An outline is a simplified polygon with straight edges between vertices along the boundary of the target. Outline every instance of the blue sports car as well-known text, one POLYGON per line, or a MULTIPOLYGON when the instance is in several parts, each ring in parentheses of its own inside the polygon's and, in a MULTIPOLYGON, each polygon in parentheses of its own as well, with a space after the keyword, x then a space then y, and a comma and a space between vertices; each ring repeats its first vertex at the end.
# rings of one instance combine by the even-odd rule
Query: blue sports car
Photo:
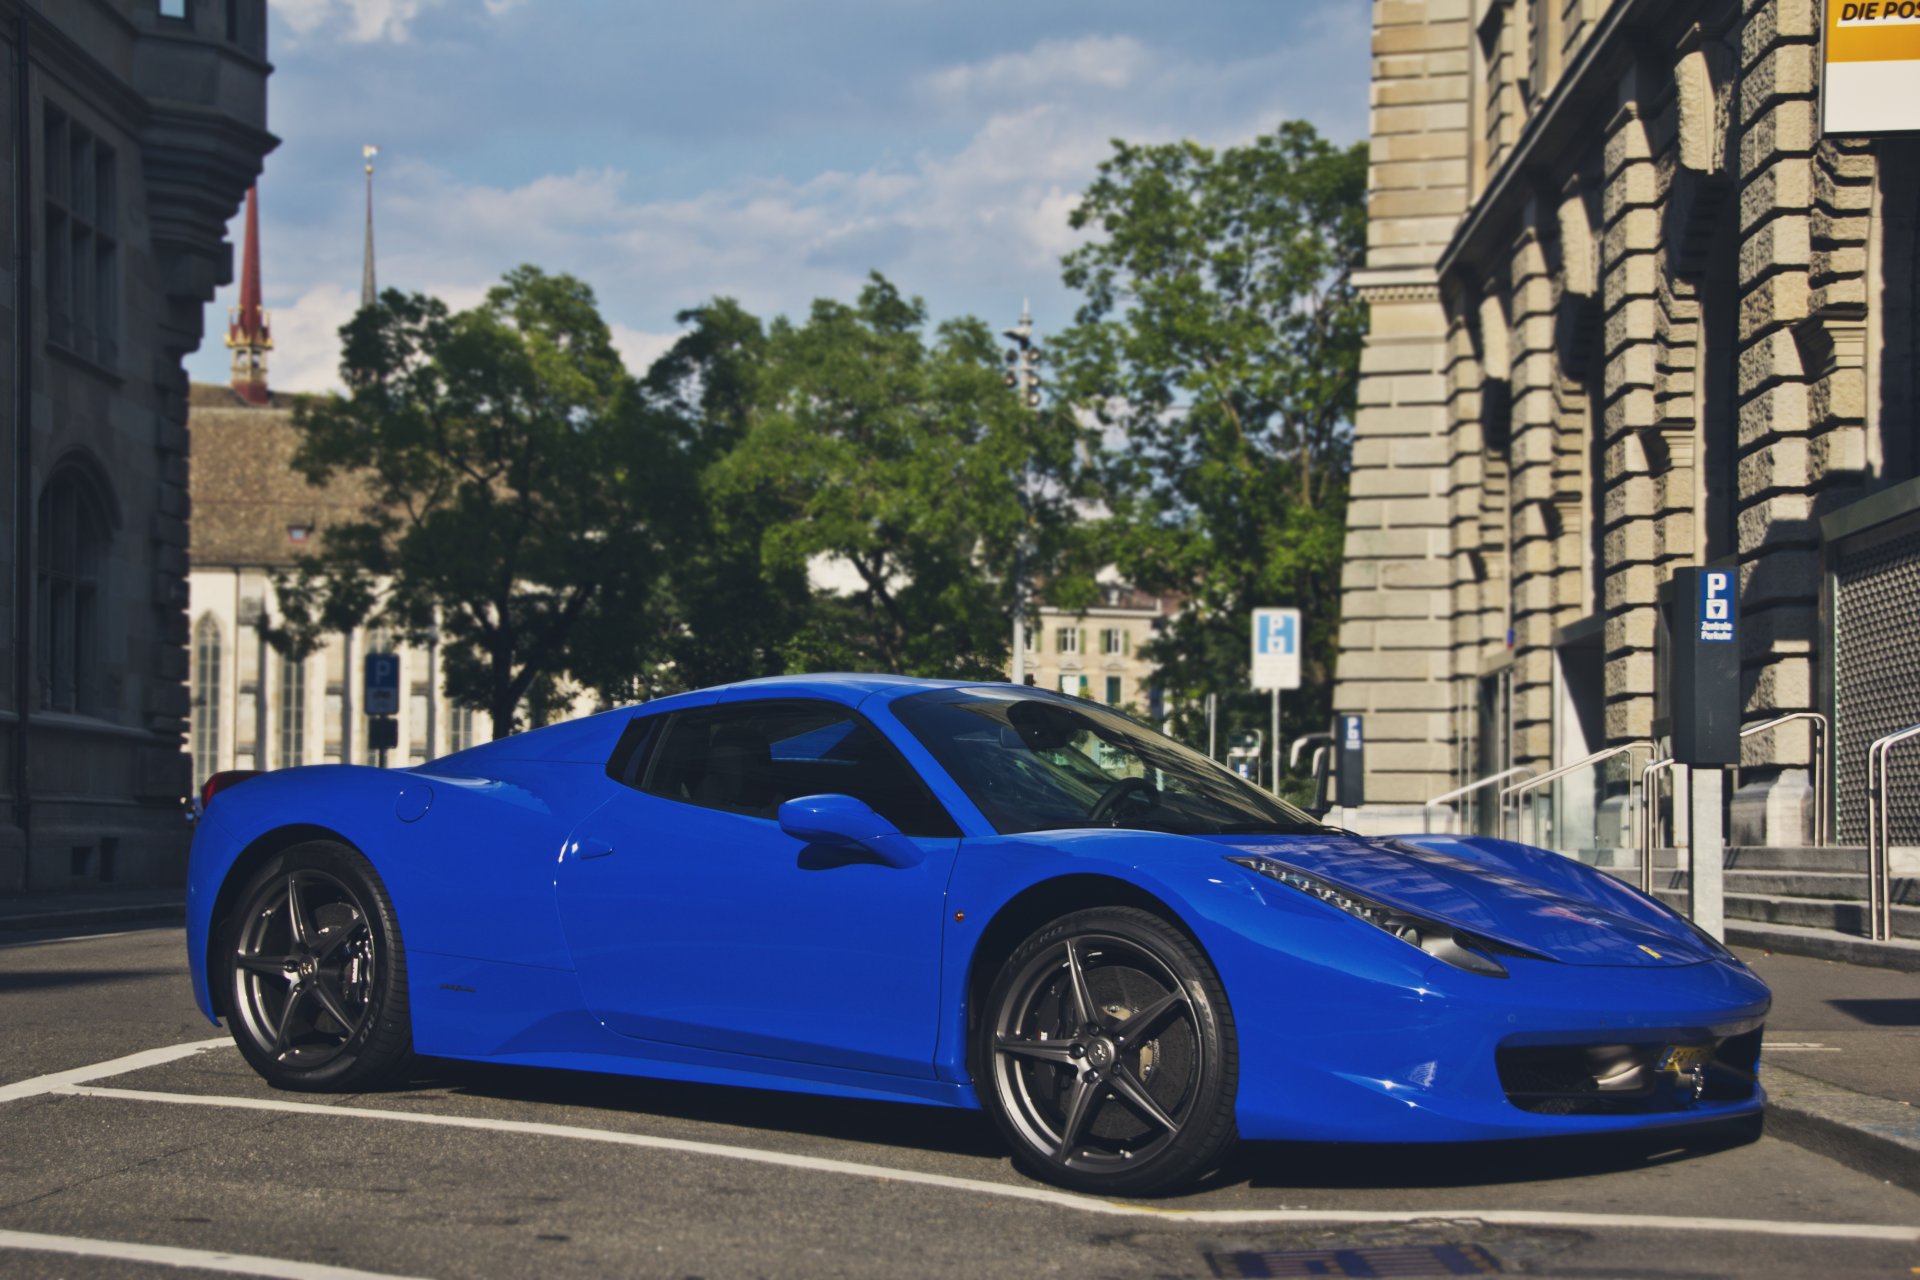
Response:
POLYGON ((1236 1138, 1414 1142, 1515 1138, 1757 1119, 1765 1098, 1755 1078, 1769 990, 1733 956, 1667 908, 1582 863, 1521 845, 1477 838, 1364 839, 1321 823, 1144 726, 1093 703, 1025 688, 863 675, 762 680, 688 694, 518 735, 405 771, 328 765, 210 780, 191 856, 188 945, 197 999, 263 1077, 284 1089, 359 1090, 403 1072, 412 1053, 985 1109, 1032 1175, 1089 1192, 1143 1194, 1187 1183, 1217 1165, 1236 1138))

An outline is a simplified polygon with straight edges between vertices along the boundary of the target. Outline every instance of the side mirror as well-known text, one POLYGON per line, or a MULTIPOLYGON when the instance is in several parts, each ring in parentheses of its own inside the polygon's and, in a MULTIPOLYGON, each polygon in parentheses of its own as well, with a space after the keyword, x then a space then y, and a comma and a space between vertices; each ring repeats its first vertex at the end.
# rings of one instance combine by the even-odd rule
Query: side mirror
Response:
POLYGON ((782 804, 777 813, 782 832, 800 841, 868 852, 890 867, 907 868, 922 862, 922 850, 885 818, 861 800, 841 793, 794 798, 782 804))

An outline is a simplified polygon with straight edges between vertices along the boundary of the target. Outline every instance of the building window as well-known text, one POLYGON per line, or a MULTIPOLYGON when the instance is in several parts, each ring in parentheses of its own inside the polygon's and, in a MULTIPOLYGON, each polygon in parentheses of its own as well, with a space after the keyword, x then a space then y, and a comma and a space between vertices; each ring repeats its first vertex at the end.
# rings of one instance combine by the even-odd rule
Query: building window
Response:
POLYGON ((163 18, 184 21, 188 18, 187 7, 187 0, 158 0, 158 14, 163 18))
POLYGON ((192 675, 192 750, 195 784, 202 782, 219 769, 219 735, 222 687, 222 638, 219 622, 212 614, 205 614, 195 627, 192 675))
POLYGON ((1124 628, 1107 628, 1102 631, 1102 653, 1110 656, 1126 654, 1129 648, 1128 634, 1124 628))
POLYGON ((1036 642, 1035 629, 1023 626, 1021 630, 1023 647, 1026 652, 1030 653, 1034 651, 1036 642))
POLYGON ((1083 698, 1088 695, 1088 679, 1085 675, 1069 674, 1059 676, 1059 687, 1061 692, 1069 695, 1083 698))
POLYGON ((453 706, 448 709, 448 753, 463 751, 474 745, 473 726, 473 711, 469 707, 453 706))
POLYGON ((119 261, 117 235, 117 170, 114 151, 50 104, 44 113, 45 217, 45 257, 48 340, 106 366, 116 364, 119 321, 119 261))
POLYGON ((282 657, 279 668, 279 712, 277 768, 291 768, 304 764, 306 716, 306 666, 305 661, 282 657))
POLYGON ((63 468, 49 481, 40 501, 38 517, 37 629, 38 651, 36 662, 42 708, 65 712, 92 711, 97 692, 100 578, 110 535, 105 509, 89 480, 76 468, 63 468))
POLYGON ((1056 633, 1056 640, 1057 652, 1064 654, 1078 654, 1081 650, 1081 629, 1074 627, 1060 627, 1056 633))
POLYGON ((1106 695, 1105 700, 1108 705, 1118 707, 1122 702, 1122 678, 1118 676, 1108 676, 1105 681, 1106 687, 1106 695))
POLYGON ((410 691, 408 713, 408 744, 412 763, 425 764, 431 755, 431 744, 428 740, 427 733, 430 714, 430 692, 425 684, 415 683, 410 691))

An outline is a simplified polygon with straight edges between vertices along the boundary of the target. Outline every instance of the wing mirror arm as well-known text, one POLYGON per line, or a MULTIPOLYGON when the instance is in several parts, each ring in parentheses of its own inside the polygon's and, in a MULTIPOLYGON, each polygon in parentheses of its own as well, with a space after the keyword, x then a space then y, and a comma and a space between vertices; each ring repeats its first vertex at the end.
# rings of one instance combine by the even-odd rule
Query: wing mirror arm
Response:
POLYGON ((916 843, 860 799, 846 795, 830 794, 795 798, 780 805, 777 816, 783 833, 806 842, 867 852, 889 867, 904 869, 920 864, 924 855, 916 843))

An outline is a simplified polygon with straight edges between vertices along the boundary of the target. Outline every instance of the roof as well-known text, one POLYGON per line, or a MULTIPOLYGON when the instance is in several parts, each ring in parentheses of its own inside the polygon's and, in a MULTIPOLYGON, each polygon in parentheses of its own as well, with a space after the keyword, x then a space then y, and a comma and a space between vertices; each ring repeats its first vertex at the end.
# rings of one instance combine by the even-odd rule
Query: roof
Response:
POLYGON ((931 690, 973 687, 988 682, 929 679, 877 673, 819 673, 760 678, 716 687, 713 691, 749 690, 768 695, 788 694, 798 696, 838 693, 842 698, 862 698, 876 694, 888 695, 888 699, 931 690))
POLYGON ((340 478, 323 487, 311 486, 291 467, 299 436, 292 424, 293 412, 301 397, 276 394, 266 406, 250 406, 226 385, 192 384, 189 399, 190 564, 195 567, 220 566, 277 567, 291 565, 301 553, 317 550, 317 532, 360 514, 363 490, 352 478, 340 478), (295 541, 289 530, 296 527, 310 531, 305 541, 295 541))

